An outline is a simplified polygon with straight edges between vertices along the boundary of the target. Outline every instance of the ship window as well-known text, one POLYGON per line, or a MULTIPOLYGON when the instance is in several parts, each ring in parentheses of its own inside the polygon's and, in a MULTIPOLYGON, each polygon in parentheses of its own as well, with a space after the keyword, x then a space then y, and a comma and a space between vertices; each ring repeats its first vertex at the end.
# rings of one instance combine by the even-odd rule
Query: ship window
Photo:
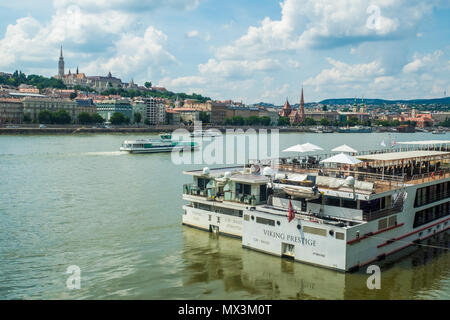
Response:
POLYGON ((446 202, 446 203, 438 205, 434 207, 423 210, 416 212, 414 222, 414 226, 412 227, 416 228, 423 225, 438 219, 446 216, 450 214, 448 210, 449 210, 450 206, 449 207, 449 202, 446 202))
POLYGON ((387 228, 387 218, 379 220, 378 225, 378 230, 382 230, 387 228))
POLYGON ((356 209, 357 207, 357 201, 344 199, 342 203, 342 207, 347 208, 356 209))
POLYGON ((218 214, 219 213, 227 215, 242 217, 242 210, 236 210, 227 208, 217 207, 215 208, 218 214))
POLYGON ((345 239, 345 237, 344 233, 338 232, 336 232, 336 239, 343 240, 345 239))
POLYGON ((209 205, 204 204, 202 203, 198 203, 198 209, 209 211, 213 211, 211 206, 209 205))
POLYGON ((327 230, 325 229, 316 228, 314 227, 304 226, 303 229, 304 232, 307 233, 323 236, 326 236, 327 234, 327 230))
POLYGON ((210 180, 211 179, 198 178, 197 185, 200 190, 204 190, 208 184, 210 180))
POLYGON ((260 217, 256 217, 256 222, 262 224, 273 226, 275 226, 275 221, 273 220, 260 217))
POLYGON ((251 185, 248 184, 236 183, 236 194, 251 195, 251 185))
POLYGON ((397 216, 391 216, 390 218, 389 216, 388 223, 388 227, 391 227, 397 225, 397 216))
POLYGON ((245 221, 249 221, 250 219, 249 220, 249 215, 244 215, 244 219, 245 221))
POLYGON ((325 197, 325 205, 333 206, 337 206, 338 208, 340 205, 340 199, 335 197, 325 197))
POLYGON ((267 186, 265 183, 264 185, 260 185, 260 200, 261 202, 265 202, 267 199, 267 186))

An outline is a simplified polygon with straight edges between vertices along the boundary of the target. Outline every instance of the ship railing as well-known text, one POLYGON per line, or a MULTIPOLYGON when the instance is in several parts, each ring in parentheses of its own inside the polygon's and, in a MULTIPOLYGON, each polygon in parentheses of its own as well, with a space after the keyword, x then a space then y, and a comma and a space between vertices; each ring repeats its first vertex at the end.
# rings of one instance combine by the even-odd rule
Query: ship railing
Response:
POLYGON ((281 169, 284 171, 289 171, 306 174, 311 173, 317 173, 321 176, 328 176, 337 178, 341 178, 345 179, 346 177, 351 176, 360 181, 374 182, 382 180, 387 181, 402 183, 404 180, 404 175, 392 175, 376 173, 369 172, 358 169, 356 170, 351 169, 349 170, 329 168, 318 167, 314 168, 306 168, 302 166, 294 165, 279 165, 277 169, 281 169))
POLYGON ((441 169, 435 171, 423 173, 421 174, 416 174, 411 177, 407 180, 405 181, 416 181, 422 183, 429 182, 437 180, 445 179, 450 177, 450 168, 439 168, 441 169))
POLYGON ((267 202, 259 200, 255 195, 250 195, 237 193, 230 191, 216 192, 214 188, 201 189, 197 186, 193 184, 183 184, 183 194, 195 196, 202 197, 210 201, 223 202, 231 202, 245 204, 254 205, 267 202))
POLYGON ((364 211, 363 209, 363 220, 366 221, 371 221, 387 216, 398 213, 401 213, 403 210, 404 201, 404 197, 402 196, 401 198, 397 199, 392 206, 380 210, 372 211, 364 211))

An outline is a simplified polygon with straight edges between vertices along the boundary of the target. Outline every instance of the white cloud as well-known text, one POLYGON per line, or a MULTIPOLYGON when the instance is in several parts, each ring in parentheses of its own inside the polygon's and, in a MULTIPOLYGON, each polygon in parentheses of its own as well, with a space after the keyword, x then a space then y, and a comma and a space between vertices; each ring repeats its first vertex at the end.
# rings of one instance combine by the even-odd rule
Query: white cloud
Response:
POLYGON ((359 64, 351 65, 328 57, 327 60, 333 67, 329 69, 322 70, 317 76, 307 79, 304 84, 307 85, 317 86, 337 84, 343 84, 348 85, 354 83, 368 82, 375 76, 380 76, 384 75, 384 70, 379 61, 375 61, 365 64, 359 64))
POLYGON ((237 78, 248 77, 253 75, 258 72, 266 72, 271 71, 279 67, 279 61, 272 59, 248 60, 243 60, 239 61, 235 60, 222 60, 211 59, 205 64, 200 64, 198 68, 200 73, 201 74, 206 76, 213 75, 214 77, 227 78, 237 78))
POLYGON ((407 99, 416 98, 429 98, 439 96, 445 90, 449 91, 450 85, 450 80, 447 73, 450 72, 450 61, 446 53, 440 50, 426 54, 415 54, 412 60, 403 66, 403 70, 394 74, 388 74, 380 60, 375 60, 369 63, 357 64, 349 64, 329 58, 326 59, 333 67, 324 69, 315 76, 308 79, 305 83, 305 87, 314 89, 322 98, 333 97, 350 97, 357 96, 389 98, 403 98, 407 99))
POLYGON ((54 13, 48 23, 41 23, 32 17, 18 18, 15 24, 8 25, 4 36, 0 41, 0 68, 40 71, 48 76, 56 74, 56 65, 59 54, 59 46, 63 44, 67 70, 72 66, 72 70, 78 63, 84 72, 103 72, 107 69, 114 70, 125 76, 156 74, 165 72, 163 66, 157 63, 172 63, 175 59, 164 47, 166 40, 166 36, 151 26, 142 27, 141 16, 144 11, 152 10, 162 7, 184 10, 192 9, 199 4, 199 0, 140 1, 108 0, 54 0, 54 13), (83 65, 83 61, 91 61, 88 65, 83 65), (50 74, 49 69, 53 63, 55 67, 51 69, 50 74), (23 69, 24 64, 27 68, 23 69))
POLYGON ((438 50, 430 54, 419 56, 417 53, 414 57, 414 60, 403 67, 403 72, 408 73, 416 73, 420 71, 428 71, 432 68, 438 67, 437 63, 438 64, 440 59, 443 55, 443 51, 439 50, 438 50))
POLYGON ((200 34, 198 30, 191 30, 193 31, 189 31, 187 34, 187 37, 190 38, 198 37, 200 34))
POLYGON ((138 0, 54 0, 54 4, 55 8, 66 8, 70 6, 77 6, 82 9, 94 11, 115 10, 133 12, 141 12, 147 10, 153 10, 160 7, 169 7, 177 9, 188 10, 196 8, 200 2, 200 0, 167 0, 163 1, 155 0, 144 0, 146 1, 138 0))
POLYGON ((110 71, 115 74, 125 78, 135 77, 135 79, 143 81, 150 79, 155 76, 158 76, 164 72, 162 66, 166 66, 177 61, 164 47, 167 39, 165 34, 151 26, 149 26, 142 37, 130 34, 125 34, 115 43, 114 56, 106 60, 102 58, 92 62, 84 69, 91 74, 105 74, 110 71))
POLYGON ((415 34, 415 29, 420 20, 431 11, 433 4, 417 0, 408 1, 407 6, 403 0, 337 0, 333 1, 323 0, 286 0, 281 3, 282 15, 280 20, 273 20, 269 18, 263 19, 259 26, 251 26, 245 35, 235 41, 230 45, 218 50, 217 56, 224 59, 233 59, 248 55, 257 55, 288 50, 296 50, 302 48, 332 48, 350 44, 406 37, 410 33, 415 34), (375 5, 380 8, 380 12, 378 28, 371 28, 367 27, 368 19, 372 16, 366 11, 370 5, 375 5))

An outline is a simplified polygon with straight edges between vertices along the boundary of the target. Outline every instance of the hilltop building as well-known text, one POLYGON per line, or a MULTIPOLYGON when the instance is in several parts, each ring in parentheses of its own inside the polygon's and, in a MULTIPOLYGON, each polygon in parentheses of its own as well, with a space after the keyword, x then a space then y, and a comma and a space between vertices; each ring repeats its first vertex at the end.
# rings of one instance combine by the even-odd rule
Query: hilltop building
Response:
POLYGON ((105 90, 111 88, 138 89, 138 86, 134 82, 132 78, 130 83, 123 83, 121 79, 113 76, 110 71, 107 76, 88 76, 84 73, 80 73, 78 67, 76 68, 76 72, 72 73, 70 68, 68 74, 65 74, 65 62, 64 60, 62 46, 61 47, 60 55, 58 65, 58 75, 54 77, 61 80, 66 86, 71 88, 75 86, 88 87, 92 88, 96 90, 105 90))

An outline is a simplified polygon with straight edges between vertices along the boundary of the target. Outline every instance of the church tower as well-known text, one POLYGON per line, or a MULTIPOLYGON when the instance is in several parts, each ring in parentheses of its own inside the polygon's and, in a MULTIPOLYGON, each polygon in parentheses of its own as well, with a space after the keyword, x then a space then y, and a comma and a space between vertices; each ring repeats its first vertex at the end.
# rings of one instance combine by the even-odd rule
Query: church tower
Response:
POLYGON ((64 60, 63 56, 62 45, 61 47, 60 56, 58 64, 58 76, 61 81, 64 77, 64 60))
POLYGON ((300 102, 298 113, 299 111, 299 117, 302 122, 305 120, 305 116, 304 99, 303 88, 302 86, 300 102))

